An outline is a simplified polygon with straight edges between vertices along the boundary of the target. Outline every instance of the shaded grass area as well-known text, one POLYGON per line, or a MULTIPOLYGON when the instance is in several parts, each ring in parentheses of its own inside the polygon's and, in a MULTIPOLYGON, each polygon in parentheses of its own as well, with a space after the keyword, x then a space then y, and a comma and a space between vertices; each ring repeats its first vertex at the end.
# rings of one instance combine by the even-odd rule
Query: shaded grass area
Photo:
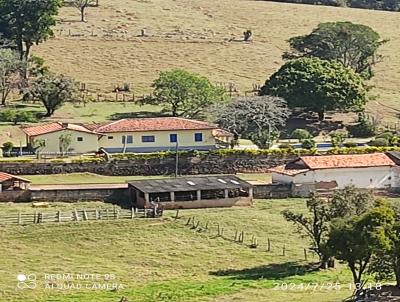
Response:
MULTIPOLYGON (((350 280, 350 274, 342 268, 320 272, 313 269, 314 258, 306 262, 302 257, 303 248, 309 243, 296 234, 294 228, 283 220, 280 211, 284 209, 304 210, 304 200, 258 200, 252 208, 189 210, 180 212, 181 218, 176 221, 171 217, 176 213, 167 211, 162 219, 139 219, 131 221, 105 221, 17 226, 0 226, 0 301, 24 301, 28 302, 51 301, 65 302, 80 301, 118 301, 124 295, 131 301, 261 301, 267 297, 269 302, 279 301, 287 295, 298 301, 338 301, 350 294, 345 288, 335 292, 319 288, 315 291, 302 289, 289 291, 279 288, 277 284, 293 282, 297 284, 314 282, 323 283, 339 281, 344 284, 350 280), (61 290, 45 288, 45 274, 56 273, 75 273, 115 274, 115 282, 123 284, 123 288, 116 291, 83 289, 61 290), (262 243, 258 249, 251 249, 245 244, 240 244, 215 236, 217 222, 226 229, 226 238, 230 237, 230 229, 234 227, 245 229, 247 243, 251 232, 256 234, 262 243), (16 275, 20 273, 35 273, 38 278, 38 288, 24 291, 16 289, 16 275), (209 232, 198 232, 185 226, 186 219, 193 216, 200 221, 209 221, 209 232), (272 252, 267 252, 262 238, 268 238, 273 242, 272 252), (278 247, 285 241, 289 250, 283 257, 278 247)), ((0 215, 14 210, 14 205, 1 205, 0 215)), ((72 204, 76 208, 88 207, 88 203, 72 204)), ((58 204, 56 208, 65 209, 72 205, 58 204)), ((18 205, 18 210, 29 209, 28 205, 18 205)), ((68 284, 61 280, 55 280, 54 284, 68 284)), ((92 281, 82 282, 90 285, 92 281)))
MULTIPOLYGON (((32 181, 32 185, 61 184, 92 184, 96 183, 103 184, 125 183, 131 180, 148 179, 157 179, 161 178, 172 177, 173 176, 106 176, 97 174, 89 173, 73 173, 69 174, 63 174, 41 175, 23 175, 22 177, 26 178, 32 181)), ((260 173, 242 174, 236 174, 239 178, 250 181, 264 181, 268 182, 271 181, 271 175, 268 173, 260 173)))

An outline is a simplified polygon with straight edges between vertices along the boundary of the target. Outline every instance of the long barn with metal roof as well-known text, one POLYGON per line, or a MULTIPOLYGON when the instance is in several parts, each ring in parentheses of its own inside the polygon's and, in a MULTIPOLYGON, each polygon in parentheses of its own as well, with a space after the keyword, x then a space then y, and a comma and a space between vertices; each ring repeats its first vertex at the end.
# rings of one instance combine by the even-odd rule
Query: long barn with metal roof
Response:
POLYGON ((247 182, 233 175, 220 175, 218 176, 199 176, 183 177, 167 179, 157 179, 130 181, 129 184, 132 200, 135 205, 140 208, 150 207, 155 204, 159 204, 167 209, 192 208, 219 207, 228 207, 236 205, 251 205, 253 196, 253 186, 247 182))

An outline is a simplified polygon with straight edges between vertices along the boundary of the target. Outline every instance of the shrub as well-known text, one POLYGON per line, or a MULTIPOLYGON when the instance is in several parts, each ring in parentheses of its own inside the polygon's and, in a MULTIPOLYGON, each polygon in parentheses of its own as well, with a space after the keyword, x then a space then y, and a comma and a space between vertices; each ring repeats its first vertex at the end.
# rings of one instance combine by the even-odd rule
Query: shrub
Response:
POLYGON ((348 135, 348 133, 347 132, 338 131, 330 133, 331 141, 331 142, 334 147, 337 147, 342 146, 345 140, 345 139, 348 135))
POLYGON ((292 132, 291 137, 291 138, 300 140, 301 141, 305 139, 313 138, 312 137, 312 136, 309 131, 308 131, 305 129, 296 129, 292 132))
POLYGON ((7 109, 0 112, 0 121, 3 122, 10 122, 16 124, 23 122, 37 122, 37 118, 31 113, 33 112, 21 111, 14 110, 8 109, 7 109))
POLYGON ((315 140, 311 139, 306 139, 302 141, 302 148, 307 149, 312 149, 316 147, 316 143, 315 140))
POLYGON ((389 145, 389 141, 385 138, 378 138, 374 140, 369 142, 368 144, 369 146, 382 147, 387 147, 389 145))
POLYGON ((379 134, 375 136, 376 139, 381 138, 383 138, 389 141, 393 138, 394 134, 392 132, 386 131, 388 132, 384 132, 379 134))
POLYGON ((278 146, 280 150, 281 149, 293 150, 294 148, 291 144, 287 143, 282 143, 284 144, 281 144, 278 146))
POLYGON ((353 148, 357 147, 357 143, 353 142, 345 142, 343 145, 344 147, 349 148, 353 148))
POLYGON ((358 120, 359 123, 357 125, 349 126, 348 129, 350 134, 354 137, 370 137, 375 135, 376 133, 376 126, 364 115, 366 114, 360 114, 358 120))

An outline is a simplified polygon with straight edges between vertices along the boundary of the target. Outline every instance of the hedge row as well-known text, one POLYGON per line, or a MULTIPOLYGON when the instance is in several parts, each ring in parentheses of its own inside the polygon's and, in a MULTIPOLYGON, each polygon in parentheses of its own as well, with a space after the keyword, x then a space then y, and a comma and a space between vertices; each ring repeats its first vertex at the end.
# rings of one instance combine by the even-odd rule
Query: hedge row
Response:
MULTIPOLYGON (((210 151, 181 151, 177 154, 181 157, 205 157, 211 155, 223 157, 244 156, 269 156, 295 156, 333 154, 363 154, 393 151, 400 151, 400 147, 375 147, 370 146, 366 147, 352 147, 332 148, 325 152, 321 152, 315 149, 308 150, 306 149, 270 149, 248 150, 225 149, 221 149, 210 151)), ((166 152, 146 153, 139 154, 137 153, 124 153, 112 154, 111 159, 115 161, 122 160, 145 160, 171 158, 177 155, 174 151, 164 151, 166 152)), ((73 159, 71 163, 101 163, 106 162, 105 157, 86 157, 88 158, 77 159, 73 159)), ((32 159, 17 159, 13 158, 12 160, 1 159, 0 163, 31 163, 35 161, 32 159)), ((56 163, 66 163, 68 159, 65 161, 62 159, 54 159, 49 162, 56 163)))

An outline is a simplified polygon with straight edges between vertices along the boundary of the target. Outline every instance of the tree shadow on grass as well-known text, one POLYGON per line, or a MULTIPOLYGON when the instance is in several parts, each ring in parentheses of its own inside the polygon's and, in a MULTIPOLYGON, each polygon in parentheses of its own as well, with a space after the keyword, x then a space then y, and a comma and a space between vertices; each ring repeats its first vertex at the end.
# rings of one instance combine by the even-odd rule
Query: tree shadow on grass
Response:
POLYGON ((210 272, 210 275, 228 277, 232 279, 252 280, 265 279, 277 280, 296 275, 301 276, 318 270, 318 264, 309 264, 305 265, 294 262, 288 262, 286 263, 272 264, 238 270, 233 269, 210 272))
POLYGON ((109 116, 111 117, 108 117, 112 120, 117 120, 131 118, 146 118, 163 117, 167 117, 171 115, 169 114, 161 111, 161 112, 141 111, 137 111, 139 112, 129 112, 115 113, 109 116))

